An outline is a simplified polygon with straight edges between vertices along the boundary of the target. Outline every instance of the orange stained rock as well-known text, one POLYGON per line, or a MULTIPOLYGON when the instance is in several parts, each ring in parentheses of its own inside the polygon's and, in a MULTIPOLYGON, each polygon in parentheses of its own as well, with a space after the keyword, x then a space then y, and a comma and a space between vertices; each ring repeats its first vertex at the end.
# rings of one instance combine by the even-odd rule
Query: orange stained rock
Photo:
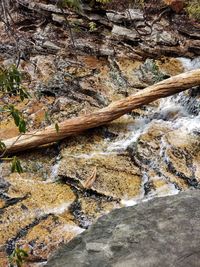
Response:
POLYGON ((16 136, 18 133, 19 135, 19 131, 13 120, 8 121, 2 122, 0 124, 0 139, 9 138, 16 136))
POLYGON ((0 267, 4 267, 9 266, 8 263, 9 265, 8 261, 8 258, 6 252, 0 250, 0 267))

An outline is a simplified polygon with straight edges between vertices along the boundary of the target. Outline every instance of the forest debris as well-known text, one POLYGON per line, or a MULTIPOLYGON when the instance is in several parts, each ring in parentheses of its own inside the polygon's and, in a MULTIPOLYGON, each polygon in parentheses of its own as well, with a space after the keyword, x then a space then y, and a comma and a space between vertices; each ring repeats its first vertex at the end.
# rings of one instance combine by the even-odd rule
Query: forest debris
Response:
POLYGON ((89 176, 83 184, 83 187, 86 189, 90 189, 95 181, 97 177, 97 168, 95 167, 90 177, 89 176))

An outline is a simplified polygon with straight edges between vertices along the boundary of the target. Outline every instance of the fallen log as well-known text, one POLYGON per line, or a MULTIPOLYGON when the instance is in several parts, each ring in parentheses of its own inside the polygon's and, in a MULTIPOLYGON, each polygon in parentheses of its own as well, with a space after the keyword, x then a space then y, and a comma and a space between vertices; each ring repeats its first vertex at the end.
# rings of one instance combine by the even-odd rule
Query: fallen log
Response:
POLYGON ((59 123, 59 131, 56 130, 55 125, 51 125, 43 129, 34 132, 34 131, 27 133, 23 135, 8 139, 3 141, 6 146, 6 154, 10 154, 21 151, 29 149, 54 142, 79 133, 85 130, 99 126, 105 124, 118 118, 128 112, 143 105, 147 104, 156 100, 162 98, 178 93, 192 87, 200 84, 200 69, 199 69, 181 74, 162 81, 154 85, 148 87, 127 98, 111 103, 109 106, 99 110, 99 111, 89 114, 70 119, 59 123))

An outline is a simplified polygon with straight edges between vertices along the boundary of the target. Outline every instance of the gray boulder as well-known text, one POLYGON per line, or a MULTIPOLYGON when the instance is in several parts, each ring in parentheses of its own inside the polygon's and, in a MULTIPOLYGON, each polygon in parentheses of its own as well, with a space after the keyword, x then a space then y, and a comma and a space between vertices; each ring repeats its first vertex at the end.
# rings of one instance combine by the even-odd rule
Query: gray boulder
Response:
POLYGON ((143 12, 141 10, 137 9, 128 9, 123 12, 119 12, 111 11, 106 13, 108 20, 115 23, 121 23, 125 21, 130 21, 128 22, 137 21, 143 21, 144 19, 143 12))
POLYGON ((115 25, 114 24, 112 31, 112 35, 116 37, 118 39, 123 40, 127 40, 136 41, 140 40, 140 38, 137 32, 133 29, 131 30, 124 27, 119 26, 115 25))
POLYGON ((141 203, 136 206, 118 209, 114 210, 109 214, 102 217, 86 231, 58 250, 48 262, 46 266, 51 267, 84 267, 88 266, 93 267, 162 267, 200 267, 200 190, 193 190, 178 195, 154 199, 148 202, 141 203))

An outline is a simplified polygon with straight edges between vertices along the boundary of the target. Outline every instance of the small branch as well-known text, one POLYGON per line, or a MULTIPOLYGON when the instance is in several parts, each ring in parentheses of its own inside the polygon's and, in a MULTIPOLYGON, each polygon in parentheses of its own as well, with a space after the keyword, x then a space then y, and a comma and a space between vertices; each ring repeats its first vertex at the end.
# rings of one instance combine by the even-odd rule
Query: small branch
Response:
MULTIPOLYGON (((76 61, 78 61, 78 57, 76 49, 75 42, 71 27, 68 19, 66 14, 65 13, 63 8, 61 4, 59 7, 64 18, 68 29, 69 29, 70 36, 72 43, 73 48, 74 50, 76 61)), ((59 0, 57 2, 58 5, 59 0)))

